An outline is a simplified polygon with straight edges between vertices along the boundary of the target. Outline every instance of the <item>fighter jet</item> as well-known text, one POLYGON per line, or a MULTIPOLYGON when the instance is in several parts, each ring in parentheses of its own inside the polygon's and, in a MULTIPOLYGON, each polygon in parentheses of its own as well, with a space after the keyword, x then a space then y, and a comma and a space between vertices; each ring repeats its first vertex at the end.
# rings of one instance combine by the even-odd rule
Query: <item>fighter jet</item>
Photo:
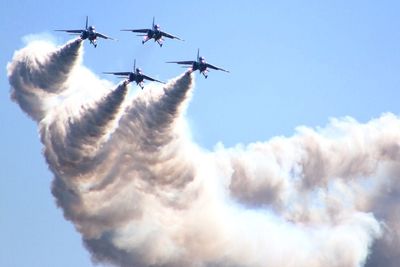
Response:
POLYGON ((204 75, 205 78, 209 77, 208 76, 208 68, 216 70, 219 70, 230 73, 226 70, 215 66, 206 62, 205 58, 201 56, 199 56, 199 50, 198 48, 197 57, 197 61, 176 61, 166 62, 169 63, 175 63, 183 65, 191 65, 191 71, 194 71, 199 70, 200 73, 204 75))
POLYGON ((88 16, 86 16, 86 22, 85 29, 75 30, 55 30, 57 31, 61 31, 69 33, 75 35, 80 35, 80 37, 82 40, 89 39, 90 43, 95 47, 97 47, 97 43, 96 41, 97 37, 101 37, 99 38, 114 40, 114 39, 98 32, 97 33, 94 26, 88 26, 88 16))
POLYGON ((160 47, 162 47, 164 39, 162 38, 164 37, 172 39, 175 39, 183 41, 183 40, 178 37, 165 32, 160 30, 160 26, 159 24, 155 24, 155 18, 153 17, 152 29, 124 29, 120 31, 129 31, 137 33, 143 33, 136 36, 144 36, 142 43, 143 44, 149 40, 152 39, 159 44, 160 47))
POLYGON ((127 78, 127 83, 135 81, 133 82, 135 82, 140 86, 143 91, 144 88, 144 79, 157 82, 165 84, 164 82, 160 81, 150 77, 143 74, 141 69, 140 68, 136 68, 136 60, 134 60, 133 72, 104 72, 102 73, 108 74, 112 74, 117 76, 121 78, 127 78))

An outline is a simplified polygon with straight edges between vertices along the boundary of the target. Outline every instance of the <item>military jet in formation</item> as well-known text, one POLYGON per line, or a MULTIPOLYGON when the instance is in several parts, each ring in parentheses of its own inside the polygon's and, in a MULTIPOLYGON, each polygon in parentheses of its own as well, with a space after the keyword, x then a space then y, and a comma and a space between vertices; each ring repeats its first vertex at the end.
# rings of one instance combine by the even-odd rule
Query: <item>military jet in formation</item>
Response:
MULTIPOLYGON (((121 31, 131 31, 135 33, 142 33, 137 36, 144 36, 142 43, 143 44, 152 38, 161 48, 164 40, 163 37, 174 39, 183 40, 178 37, 160 30, 160 26, 155 23, 155 18, 153 17, 152 29, 124 29, 121 31)), ((226 70, 206 62, 205 58, 199 55, 199 50, 198 48, 196 61, 192 60, 188 61, 171 61, 166 63, 174 63, 191 67, 191 72, 198 70, 206 79, 208 76, 209 69, 220 70, 226 72, 230 72, 226 70)), ((98 37, 105 39, 116 40, 112 38, 96 31, 94 26, 88 26, 88 16, 86 16, 86 20, 85 29, 75 30, 55 30, 66 32, 70 34, 79 35, 81 40, 89 39, 90 43, 95 47, 97 47, 97 43, 96 41, 98 37)), ((103 72, 107 74, 112 74, 122 78, 127 78, 126 82, 136 82, 143 90, 144 86, 144 80, 148 80, 163 83, 165 83, 150 77, 143 74, 140 68, 136 68, 136 61, 135 59, 133 70, 132 72, 103 72)))
POLYGON ((205 58, 201 56, 199 56, 199 50, 198 48, 197 56, 197 60, 195 61, 171 61, 166 63, 175 63, 183 65, 191 65, 191 71, 194 71, 199 70, 199 71, 206 79, 208 76, 208 68, 216 70, 219 70, 230 73, 226 70, 215 66, 206 62, 205 58))
POLYGON ((138 35, 139 36, 144 36, 142 43, 143 44, 149 40, 152 39, 159 44, 160 47, 162 47, 164 39, 162 38, 164 37, 172 39, 175 39, 183 41, 183 40, 178 37, 160 30, 160 26, 159 24, 155 24, 155 18, 153 17, 152 29, 124 29, 120 31, 130 31, 136 33, 143 33, 138 35))
POLYGON ((97 33, 94 26, 88 26, 88 16, 86 16, 86 20, 85 29, 75 30, 55 30, 57 31, 61 31, 69 33, 75 35, 80 35, 80 37, 82 40, 89 39, 90 43, 95 47, 97 47, 97 41, 96 43, 97 37, 99 37, 105 39, 116 40, 112 38, 98 32, 97 33))
POLYGON ((136 84, 140 86, 143 91, 144 88, 144 80, 148 80, 165 84, 164 82, 157 80, 146 75, 141 72, 143 71, 139 68, 136 68, 136 60, 134 60, 133 72, 104 72, 102 73, 108 74, 112 74, 117 76, 121 78, 127 78, 127 82, 136 82, 136 84))

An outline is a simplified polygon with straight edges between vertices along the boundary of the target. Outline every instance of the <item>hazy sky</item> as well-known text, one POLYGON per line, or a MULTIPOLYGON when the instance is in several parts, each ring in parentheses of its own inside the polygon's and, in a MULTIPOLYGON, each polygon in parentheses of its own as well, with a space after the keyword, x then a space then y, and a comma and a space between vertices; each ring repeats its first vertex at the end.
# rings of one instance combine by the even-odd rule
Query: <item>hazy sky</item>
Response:
MULTIPOLYGON (((104 75, 103 71, 131 71, 134 58, 145 74, 165 81, 184 72, 179 66, 166 64, 166 60, 194 60, 198 48, 210 63, 228 69, 231 73, 211 71, 207 80, 197 74, 195 92, 187 113, 193 137, 200 146, 210 150, 220 141, 227 147, 237 144, 268 140, 277 135, 291 136, 297 126, 304 125, 312 127, 324 126, 332 118, 350 116, 363 123, 388 111, 399 115, 400 61, 400 22, 398 1, 324 1, 285 1, 281 3, 274 1, 114 1, 103 4, 93 1, 4 1, 0 3, 0 31, 2 35, 0 61, 4 73, 0 77, 0 120, 2 128, 0 160, 1 164, 0 187, 0 226, 3 243, 0 247, 0 266, 92 266, 89 255, 83 247, 79 236, 71 224, 63 218, 62 211, 57 208, 50 191, 52 176, 41 154, 42 148, 35 124, 10 99, 6 68, 15 50, 22 48, 27 40, 42 37, 63 45, 71 36, 52 30, 61 28, 76 29, 84 27, 86 14, 99 32, 114 37, 119 41, 99 40, 96 50, 85 42, 83 63, 101 77, 118 83, 117 79, 104 75), (185 39, 185 41, 167 40, 161 49, 152 41, 142 45, 141 39, 132 33, 118 31, 124 28, 146 28, 151 26, 153 16, 165 31, 185 39)), ((130 90, 139 90, 135 85, 130 90)))

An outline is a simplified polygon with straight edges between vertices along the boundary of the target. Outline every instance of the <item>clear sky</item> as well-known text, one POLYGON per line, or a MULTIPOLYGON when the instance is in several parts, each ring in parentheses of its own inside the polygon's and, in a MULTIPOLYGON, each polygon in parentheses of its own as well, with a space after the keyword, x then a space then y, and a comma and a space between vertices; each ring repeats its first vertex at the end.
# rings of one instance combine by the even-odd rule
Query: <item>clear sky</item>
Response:
POLYGON ((29 1, 25 0, 7 1, 0 2, 0 20, 1 44, 0 63, 2 70, 0 77, 0 122, 2 128, 0 158, 0 227, 1 231, 0 266, 92 266, 89 255, 83 247, 79 235, 56 206, 50 191, 52 176, 41 154, 42 148, 35 123, 24 114, 17 105, 10 100, 6 68, 15 50, 22 48, 27 35, 44 34, 61 44, 69 40, 70 36, 53 29, 78 29, 84 27, 86 14, 99 32, 114 37, 119 41, 100 40, 96 49, 84 43, 84 64, 101 77, 118 83, 117 79, 103 75, 102 71, 130 71, 134 58, 147 75, 166 81, 184 72, 178 66, 165 64, 166 61, 195 59, 197 47, 208 62, 229 70, 231 74, 212 70, 207 80, 197 74, 195 92, 187 113, 194 139, 200 146, 210 150, 220 141, 227 147, 240 143, 266 141, 277 135, 291 136, 299 124, 314 127, 324 126, 332 118, 350 116, 361 122, 365 122, 386 112, 399 114, 400 62, 400 1, 217 1, 213 0, 195 1, 103 1, 29 1), (161 49, 153 41, 141 45, 141 39, 132 33, 118 31, 124 28, 148 28, 151 24, 153 15, 165 31, 185 39, 185 41, 167 40, 161 49))

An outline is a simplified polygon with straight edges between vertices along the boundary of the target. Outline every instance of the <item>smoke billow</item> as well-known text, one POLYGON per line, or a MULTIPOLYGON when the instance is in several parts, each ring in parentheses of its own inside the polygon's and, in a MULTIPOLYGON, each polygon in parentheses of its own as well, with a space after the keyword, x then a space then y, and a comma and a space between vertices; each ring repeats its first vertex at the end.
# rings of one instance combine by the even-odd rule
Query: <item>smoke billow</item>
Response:
POLYGON ((54 175, 52 191, 58 205, 63 209, 65 217, 75 225, 95 262, 104 262, 119 266, 294 266, 321 267, 396 266, 399 261, 400 225, 400 118, 390 113, 364 124, 349 118, 332 120, 327 127, 316 130, 301 126, 292 137, 277 137, 268 141, 226 148, 219 143, 213 151, 204 151, 191 140, 184 116, 194 85, 193 74, 188 72, 170 81, 163 87, 151 83, 146 85, 145 90, 133 96, 127 94, 128 87, 125 82, 116 86, 100 79, 81 65, 82 49, 80 40, 74 40, 58 48, 48 43, 36 42, 16 52, 8 67, 8 75, 11 86, 11 96, 29 116, 38 122, 45 157, 54 175))
POLYGON ((25 48, 15 53, 12 64, 8 65, 8 75, 11 86, 11 98, 18 103, 23 110, 34 119, 38 121, 42 119, 46 112, 45 100, 53 95, 59 93, 66 88, 64 86, 69 76, 72 69, 79 60, 79 51, 81 48, 82 39, 77 39, 68 43, 62 48, 56 49, 50 44, 45 42, 39 41, 32 42, 25 48))

